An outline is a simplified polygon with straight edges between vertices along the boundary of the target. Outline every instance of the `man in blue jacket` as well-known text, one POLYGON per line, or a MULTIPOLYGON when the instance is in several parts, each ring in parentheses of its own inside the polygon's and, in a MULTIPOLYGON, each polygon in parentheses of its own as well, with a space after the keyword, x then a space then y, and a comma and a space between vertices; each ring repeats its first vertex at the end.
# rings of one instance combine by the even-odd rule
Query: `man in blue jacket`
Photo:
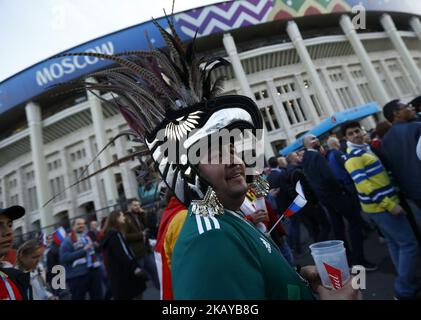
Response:
POLYGON ((86 235, 86 225, 84 219, 78 218, 73 222, 73 229, 69 236, 65 238, 60 247, 60 263, 65 267, 67 284, 69 285, 69 288, 72 295, 72 300, 84 300, 87 292, 91 300, 101 300, 102 298, 101 275, 100 264, 95 253, 94 245, 90 238, 86 235))
POLYGON ((385 135, 382 142, 382 150, 391 172, 403 194, 407 199, 419 208, 418 213, 421 209, 421 162, 417 156, 416 149, 421 136, 421 122, 415 121, 417 117, 415 110, 411 104, 405 104, 398 100, 394 100, 384 105, 383 112, 387 120, 393 124, 391 129, 385 135))
POLYGON ((342 240, 346 244, 344 217, 350 225, 348 230, 351 243, 352 251, 346 245, 348 257, 353 265, 361 265, 365 267, 367 271, 373 271, 377 269, 377 265, 370 262, 365 259, 363 247, 363 233, 362 235, 363 221, 360 212, 360 208, 353 197, 336 178, 331 169, 327 161, 319 151, 322 148, 320 142, 316 136, 312 135, 306 135, 303 142, 306 149, 303 157, 302 166, 310 185, 322 204, 328 210, 331 220, 334 233, 335 239, 342 240))

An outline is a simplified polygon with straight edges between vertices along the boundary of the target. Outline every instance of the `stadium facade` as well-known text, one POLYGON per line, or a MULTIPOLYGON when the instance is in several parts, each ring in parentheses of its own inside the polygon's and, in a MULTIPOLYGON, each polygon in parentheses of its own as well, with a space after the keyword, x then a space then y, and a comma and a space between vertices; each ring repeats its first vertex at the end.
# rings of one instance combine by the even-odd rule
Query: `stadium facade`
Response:
MULTIPOLYGON (((266 128, 265 154, 270 157, 299 136, 335 113, 374 101, 380 106, 395 97, 408 101, 421 93, 421 6, 418 0, 397 1, 388 0, 240 0, 219 3, 175 14, 175 26, 183 41, 191 41, 197 30, 197 47, 200 53, 224 56, 231 62, 231 66, 218 70, 217 75, 226 75, 225 92, 243 94, 254 98, 261 111, 266 128), (355 18, 365 8, 365 27, 363 21, 355 18)), ((136 196, 138 187, 134 172, 139 164, 137 160, 127 162, 67 190, 46 207, 41 206, 52 196, 72 184, 95 154, 114 136, 127 127, 120 115, 92 94, 84 92, 61 92, 55 84, 85 76, 90 72, 104 68, 108 62, 91 57, 64 57, 43 61, 7 79, 0 84, 0 207, 20 204, 26 208, 28 214, 14 225, 18 233, 24 233, 57 224, 61 220, 96 211, 99 219, 101 214, 99 210, 113 205, 121 197, 130 198, 136 196)), ((74 48, 68 52, 100 52, 112 54, 132 50, 148 49, 146 35, 157 48, 164 44, 150 21, 89 42, 74 48)), ((96 169, 128 154, 133 148, 132 142, 124 138, 118 140, 92 166, 96 169)), ((373 126, 373 118, 364 121, 367 127, 373 126)), ((165 20, 161 18, 159 22, 166 26, 165 20)))

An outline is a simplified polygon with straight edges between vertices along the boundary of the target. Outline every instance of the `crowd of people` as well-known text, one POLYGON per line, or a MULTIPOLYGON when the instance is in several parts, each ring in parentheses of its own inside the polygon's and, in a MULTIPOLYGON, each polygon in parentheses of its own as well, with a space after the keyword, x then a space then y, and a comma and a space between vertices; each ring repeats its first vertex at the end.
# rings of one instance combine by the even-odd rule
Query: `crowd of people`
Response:
POLYGON ((406 104, 398 100, 393 100, 384 106, 383 111, 386 121, 381 121, 371 133, 365 131, 359 122, 351 121, 342 125, 340 134, 328 136, 323 146, 315 135, 305 135, 303 139, 304 149, 291 153, 285 158, 281 157, 269 159, 268 180, 271 188, 282 190, 276 198, 279 214, 284 212, 295 196, 293 191, 291 195, 288 190, 294 190, 296 181, 301 180, 308 203, 303 210, 288 220, 288 240, 294 254, 300 254, 300 222, 304 224, 311 238, 315 242, 331 239, 329 231, 333 230, 333 238, 344 241, 349 265, 362 265, 366 271, 375 271, 378 267, 375 262, 367 260, 364 250, 364 230, 370 230, 370 225, 377 229, 380 239, 384 239, 388 247, 397 275, 394 286, 396 299, 412 299, 418 297, 421 287, 416 278, 416 272, 420 244, 419 229, 421 221, 421 159, 417 151, 421 143, 421 119, 420 114, 421 96, 406 104))
MULTIPOLYGON (((219 96, 220 84, 210 76, 213 69, 229 63, 221 57, 201 58, 195 56, 193 41, 187 49, 177 36, 171 19, 166 19, 172 33, 155 23, 170 51, 133 52, 111 56, 103 54, 97 57, 113 60, 124 66, 103 74, 98 84, 81 83, 89 89, 116 92, 125 100, 114 102, 137 138, 145 144, 156 169, 168 188, 164 200, 166 206, 161 216, 154 215, 153 226, 149 229, 144 207, 138 199, 129 200, 127 212, 113 211, 99 223, 81 218, 74 219, 69 230, 59 228, 44 241, 32 238, 13 251, 13 221, 25 215, 24 207, 15 206, 0 210, 0 300, 61 299, 141 299, 148 283, 160 290, 161 299, 286 299, 291 300, 362 299, 361 291, 349 281, 334 290, 322 285, 319 273, 315 266, 297 266, 294 260, 301 252, 300 223, 304 224, 313 242, 335 239, 344 241, 349 266, 362 265, 367 271, 374 271, 379 267, 364 251, 364 231, 369 221, 375 225, 380 236, 385 239, 397 274, 394 285, 395 298, 399 300, 416 299, 419 295, 416 271, 420 240, 417 224, 421 209, 421 146, 420 97, 407 104, 395 99, 382 108, 387 122, 380 122, 371 136, 358 122, 346 122, 341 127, 341 136, 330 136, 325 145, 314 135, 303 136, 303 149, 281 157, 268 159, 268 168, 263 175, 255 169, 247 172, 244 150, 240 153, 230 139, 216 146, 209 142, 225 129, 241 132, 263 130, 263 118, 253 99, 239 95, 219 96), (56 286, 56 266, 65 267, 65 286, 56 286), (285 212, 287 217, 283 224, 278 222, 285 212)), ((154 195, 159 186, 144 185, 141 190, 154 195)))
MULTIPOLYGON (((416 270, 419 251, 417 236, 421 214, 421 161, 418 152, 421 142, 421 118, 412 105, 421 99, 416 99, 408 105, 394 99, 383 108, 386 121, 379 122, 371 133, 365 131, 359 122, 353 121, 342 124, 340 135, 330 135, 323 145, 316 136, 306 135, 303 139, 304 148, 282 157, 268 158, 268 166, 264 173, 269 185, 269 192, 266 197, 266 211, 258 210, 246 216, 246 220, 257 228, 262 225, 265 231, 272 227, 297 195, 295 188, 298 180, 301 184, 307 203, 302 210, 278 225, 270 236, 290 266, 295 266, 294 259, 302 253, 300 230, 301 223, 306 227, 312 243, 334 239, 344 240, 349 266, 362 265, 368 271, 375 271, 378 267, 374 261, 369 261, 364 251, 364 232, 372 226, 386 242, 397 274, 394 287, 396 299, 414 299, 419 292, 416 277, 416 270), (415 218, 412 222, 408 217, 408 213, 415 218)), ((12 221, 24 215, 24 208, 16 206, 0 211, 1 233, 0 246, 1 268, 0 299, 30 299, 41 300, 64 299, 141 299, 148 282, 161 292, 161 299, 174 299, 171 278, 171 261, 175 243, 186 220, 188 208, 174 197, 170 199, 167 193, 167 207, 161 219, 159 230, 152 241, 144 210, 137 199, 131 199, 128 203, 128 212, 113 211, 99 224, 94 220, 89 222, 89 228, 84 218, 76 218, 72 223, 70 230, 59 229, 47 238, 47 244, 40 239, 32 239, 22 244, 15 252, 12 248, 12 221), (65 266, 67 290, 54 287, 52 268, 57 265, 65 266), (153 250, 166 254, 164 263, 167 267, 167 272, 160 270, 162 261, 157 265, 153 250), (161 272, 161 282, 157 274, 161 272)), ((182 274, 191 275, 195 272, 184 266, 182 274)), ((250 189, 245 199, 254 200, 250 189)), ((183 289, 192 294, 192 288, 187 286, 183 289)), ((226 254, 233 254, 236 250, 232 248, 226 254)), ((207 294, 211 294, 212 288, 208 288, 207 294)))
POLYGON ((2 276, 0 284, 0 299, 23 299, 46 300, 70 299, 77 300, 142 299, 142 295, 147 286, 147 282, 159 289, 159 283, 157 270, 153 256, 153 246, 154 240, 150 237, 151 232, 148 226, 145 212, 137 199, 130 199, 128 203, 128 212, 114 211, 104 218, 99 227, 97 220, 91 220, 88 227, 85 218, 78 218, 74 219, 69 230, 60 227, 45 239, 40 237, 26 241, 15 251, 12 247, 13 242, 12 221, 23 216, 25 211, 23 207, 15 206, 0 211, 1 230, 0 237, 0 270, 2 276), (64 266, 65 287, 58 285, 54 278, 57 273, 53 270, 55 266, 64 266))

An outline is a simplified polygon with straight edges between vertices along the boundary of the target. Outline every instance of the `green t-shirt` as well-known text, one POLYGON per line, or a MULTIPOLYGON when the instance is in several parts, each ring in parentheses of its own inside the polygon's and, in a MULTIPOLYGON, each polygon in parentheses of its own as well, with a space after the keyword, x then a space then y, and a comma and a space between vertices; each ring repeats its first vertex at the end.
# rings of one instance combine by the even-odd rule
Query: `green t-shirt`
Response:
POLYGON ((241 214, 226 210, 224 214, 214 217, 205 217, 188 214, 175 245, 172 260, 172 284, 175 299, 283 299, 287 300, 314 299, 311 290, 306 283, 288 264, 273 241, 269 239, 244 218, 241 214))

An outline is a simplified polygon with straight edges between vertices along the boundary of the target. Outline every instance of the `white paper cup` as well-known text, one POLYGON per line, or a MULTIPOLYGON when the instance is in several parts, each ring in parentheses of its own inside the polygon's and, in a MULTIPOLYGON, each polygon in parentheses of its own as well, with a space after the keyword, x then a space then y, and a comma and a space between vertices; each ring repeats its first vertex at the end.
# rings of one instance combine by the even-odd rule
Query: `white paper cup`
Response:
POLYGON ((327 241, 315 243, 309 246, 323 285, 328 288, 339 289, 343 287, 344 285, 350 278, 349 268, 345 252, 343 241, 337 240, 330 240, 332 241, 327 241))
POLYGON ((255 199, 253 202, 253 204, 257 211, 258 210, 265 210, 263 211, 267 212, 266 204, 265 202, 265 198, 263 197, 262 197, 255 199))

